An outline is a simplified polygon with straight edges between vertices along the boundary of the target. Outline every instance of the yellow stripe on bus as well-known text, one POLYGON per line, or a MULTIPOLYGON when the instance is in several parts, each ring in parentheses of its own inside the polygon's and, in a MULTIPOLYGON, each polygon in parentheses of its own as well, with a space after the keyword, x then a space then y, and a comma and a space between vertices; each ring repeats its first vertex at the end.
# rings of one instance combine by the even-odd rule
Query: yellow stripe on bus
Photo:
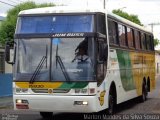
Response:
POLYGON ((51 82, 36 82, 32 83, 26 82, 15 82, 15 85, 20 88, 51 88, 55 89, 60 87, 63 83, 64 82, 53 82, 55 83, 51 82))

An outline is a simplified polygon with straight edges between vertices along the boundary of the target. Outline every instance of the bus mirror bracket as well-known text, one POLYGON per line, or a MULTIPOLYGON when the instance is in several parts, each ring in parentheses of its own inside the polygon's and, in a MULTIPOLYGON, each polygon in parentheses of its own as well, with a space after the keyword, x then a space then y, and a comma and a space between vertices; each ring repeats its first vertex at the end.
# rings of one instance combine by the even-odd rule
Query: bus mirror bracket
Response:
MULTIPOLYGON (((14 55, 12 57, 13 45, 14 45, 14 42, 7 42, 5 46, 5 60, 8 64, 12 64, 12 65, 15 64, 15 54, 16 54, 16 51, 15 51, 14 55)), ((15 50, 17 50, 15 49, 15 50)))

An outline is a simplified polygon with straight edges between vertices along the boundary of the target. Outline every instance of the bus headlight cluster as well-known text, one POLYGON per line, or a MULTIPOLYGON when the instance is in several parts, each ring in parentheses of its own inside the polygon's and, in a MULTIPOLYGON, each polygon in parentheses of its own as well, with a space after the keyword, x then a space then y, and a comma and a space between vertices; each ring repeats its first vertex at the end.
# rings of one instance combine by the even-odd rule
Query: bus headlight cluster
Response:
POLYGON ((94 95, 96 91, 95 92, 95 88, 90 88, 88 89, 75 89, 75 93, 80 94, 80 93, 83 94, 87 94, 87 93, 91 95, 94 95))
POLYGON ((87 89, 75 89, 75 93, 81 93, 85 94, 89 92, 88 91, 87 89))
POLYGON ((28 93, 28 89, 24 88, 16 88, 16 93, 28 93))

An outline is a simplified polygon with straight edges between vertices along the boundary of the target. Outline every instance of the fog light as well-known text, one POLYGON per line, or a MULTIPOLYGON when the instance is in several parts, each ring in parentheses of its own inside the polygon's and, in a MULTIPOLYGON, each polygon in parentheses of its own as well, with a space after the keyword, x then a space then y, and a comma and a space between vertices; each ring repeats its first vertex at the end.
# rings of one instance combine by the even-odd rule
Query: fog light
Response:
POLYGON ((88 102, 86 101, 74 101, 74 105, 88 105, 88 102))
POLYGON ((21 104, 22 102, 22 100, 18 99, 17 98, 16 103, 17 103, 21 104))
POLYGON ((83 101, 83 105, 88 105, 88 102, 87 101, 83 101))

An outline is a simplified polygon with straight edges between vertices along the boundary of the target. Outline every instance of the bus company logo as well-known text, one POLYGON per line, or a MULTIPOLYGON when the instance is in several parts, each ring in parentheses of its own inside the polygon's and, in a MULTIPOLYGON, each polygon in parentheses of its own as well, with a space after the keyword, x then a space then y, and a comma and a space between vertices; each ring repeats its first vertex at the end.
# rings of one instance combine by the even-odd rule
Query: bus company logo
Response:
POLYGON ((44 88, 44 85, 29 85, 29 88, 44 88))
POLYGON ((57 34, 53 34, 52 37, 83 37, 84 35, 84 33, 55 33, 57 34))
POLYGON ((101 107, 102 105, 103 107, 104 102, 104 98, 106 91, 105 90, 101 92, 100 95, 99 99, 101 107))
POLYGON ((53 89, 48 89, 48 93, 50 94, 53 93, 53 89))

